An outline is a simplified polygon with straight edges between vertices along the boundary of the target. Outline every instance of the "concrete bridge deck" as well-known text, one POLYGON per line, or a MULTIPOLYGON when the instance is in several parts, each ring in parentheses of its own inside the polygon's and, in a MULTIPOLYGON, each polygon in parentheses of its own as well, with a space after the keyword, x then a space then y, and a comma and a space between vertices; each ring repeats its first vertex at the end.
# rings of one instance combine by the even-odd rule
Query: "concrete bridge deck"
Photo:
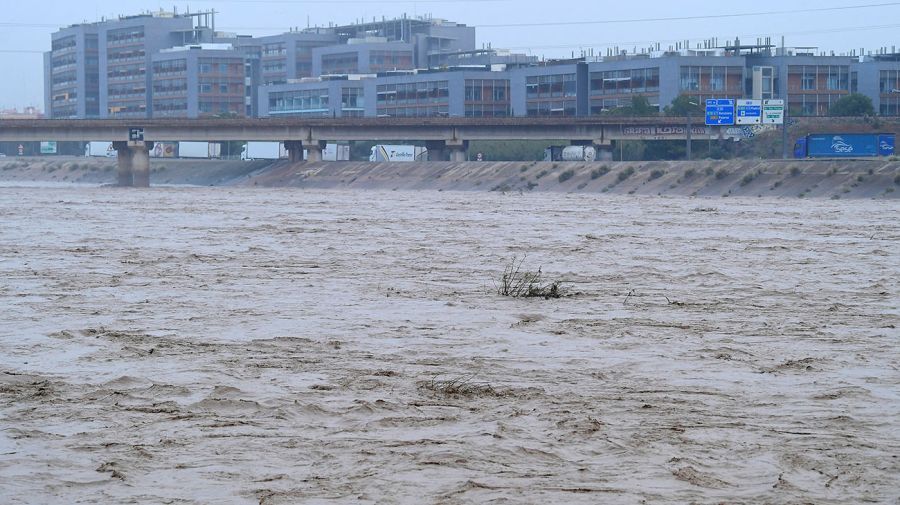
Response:
POLYGON ((121 185, 147 186, 149 182, 149 151, 157 141, 273 141, 284 142, 292 161, 301 161, 306 149, 309 161, 319 161, 326 142, 355 141, 424 141, 433 160, 464 161, 469 141, 484 140, 566 140, 574 144, 595 145, 602 150, 610 150, 614 140, 702 140, 723 138, 724 129, 702 125, 702 117, 634 117, 464 118, 351 118, 177 119, 55 120, 0 120, 0 141, 111 141, 117 151, 121 185))

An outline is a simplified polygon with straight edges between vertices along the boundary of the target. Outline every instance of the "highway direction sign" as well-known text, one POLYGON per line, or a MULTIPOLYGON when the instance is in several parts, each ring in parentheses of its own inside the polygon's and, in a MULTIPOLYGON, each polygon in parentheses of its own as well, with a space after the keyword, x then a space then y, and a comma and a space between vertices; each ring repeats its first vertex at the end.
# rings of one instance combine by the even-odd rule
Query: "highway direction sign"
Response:
POLYGON ((785 104, 784 100, 779 99, 777 100, 771 99, 769 100, 764 100, 762 108, 762 124, 784 124, 784 112, 785 104))
POLYGON ((736 107, 736 112, 735 123, 740 125, 745 124, 760 124, 762 116, 762 104, 761 100, 737 100, 736 107))
POLYGON ((706 125, 712 126, 715 125, 734 125, 735 100, 731 99, 706 99, 706 125))

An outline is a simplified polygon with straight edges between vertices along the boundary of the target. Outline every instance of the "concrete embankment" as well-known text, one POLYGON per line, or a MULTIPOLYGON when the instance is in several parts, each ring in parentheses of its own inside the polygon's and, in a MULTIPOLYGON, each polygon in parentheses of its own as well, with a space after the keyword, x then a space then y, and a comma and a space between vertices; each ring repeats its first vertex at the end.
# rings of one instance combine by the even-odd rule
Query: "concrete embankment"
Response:
MULTIPOLYGON (((552 163, 548 162, 384 163, 353 162, 327 163, 249 162, 214 160, 165 160, 151 161, 151 184, 316 188, 327 189, 429 190, 444 191, 571 192, 679 196, 718 196, 841 198, 900 198, 900 162, 884 160, 813 161, 809 160, 750 160, 671 162, 552 163)), ((116 159, 57 158, 11 158, 0 160, 0 181, 114 184, 116 180, 116 159)))
POLYGON ((419 189, 477 191, 544 191, 651 195, 847 198, 897 198, 900 194, 900 163, 881 160, 806 161, 798 160, 780 161, 733 160, 729 161, 580 163, 519 162, 417 163, 358 163, 278 164, 240 184, 275 187, 386 189, 409 190, 419 189))

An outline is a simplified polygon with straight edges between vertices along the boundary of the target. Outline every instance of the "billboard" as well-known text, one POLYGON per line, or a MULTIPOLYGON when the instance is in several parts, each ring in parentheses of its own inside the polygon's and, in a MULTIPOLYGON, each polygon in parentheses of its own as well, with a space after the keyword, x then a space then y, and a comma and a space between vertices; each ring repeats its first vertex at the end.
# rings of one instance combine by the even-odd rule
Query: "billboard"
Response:
POLYGON ((40 154, 57 154, 57 141, 41 141, 40 144, 40 154))

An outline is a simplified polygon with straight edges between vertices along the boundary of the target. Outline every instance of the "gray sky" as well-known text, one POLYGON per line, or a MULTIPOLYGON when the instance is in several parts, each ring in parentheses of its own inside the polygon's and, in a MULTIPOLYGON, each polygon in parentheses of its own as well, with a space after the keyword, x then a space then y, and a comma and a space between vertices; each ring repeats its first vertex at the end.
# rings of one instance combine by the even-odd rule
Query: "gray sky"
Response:
POLYGON ((4 0, 3 15, 0 19, 0 68, 4 69, 0 83, 0 109, 36 105, 43 109, 43 69, 41 52, 49 49, 51 32, 65 25, 163 8, 195 11, 216 8, 217 29, 259 36, 287 31, 290 26, 326 25, 330 22, 346 24, 362 19, 428 14, 478 27, 478 43, 549 57, 566 57, 592 47, 597 55, 614 45, 630 49, 658 41, 665 47, 677 40, 699 41, 718 36, 720 43, 740 35, 743 42, 755 42, 757 36, 772 36, 778 43, 784 34, 788 46, 815 46, 827 51, 846 52, 853 49, 900 45, 897 35, 900 24, 900 2, 869 0, 820 0, 816 1, 758 0, 751 2, 712 2, 700 0, 661 1, 655 0, 605 2, 596 0, 441 0, 193 0, 188 2, 149 0, 4 0), (675 19, 671 18, 705 17, 700 19, 675 19))

